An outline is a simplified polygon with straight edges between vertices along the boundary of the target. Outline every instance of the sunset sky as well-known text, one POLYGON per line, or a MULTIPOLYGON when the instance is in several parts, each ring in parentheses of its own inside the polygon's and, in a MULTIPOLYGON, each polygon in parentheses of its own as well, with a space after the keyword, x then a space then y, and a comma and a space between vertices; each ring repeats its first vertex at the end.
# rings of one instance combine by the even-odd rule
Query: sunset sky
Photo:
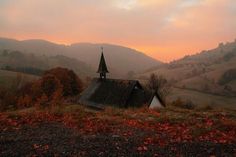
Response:
POLYGON ((214 48, 221 42, 233 41, 236 37, 236 0, 0 0, 0 36, 22 40, 25 39, 43 39, 58 43, 69 44, 79 42, 104 43, 109 43, 121 45, 133 48, 146 53, 146 54, 162 61, 170 61, 184 56, 184 55, 196 53, 202 50, 214 48))

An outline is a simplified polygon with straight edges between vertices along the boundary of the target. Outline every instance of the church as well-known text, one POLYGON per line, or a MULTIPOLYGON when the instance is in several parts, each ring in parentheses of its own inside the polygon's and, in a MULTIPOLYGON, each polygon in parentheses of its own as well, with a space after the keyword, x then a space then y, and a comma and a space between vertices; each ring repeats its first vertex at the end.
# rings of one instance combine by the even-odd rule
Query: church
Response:
POLYGON ((94 78, 91 82, 89 86, 83 91, 79 100, 79 103, 91 107, 99 108, 103 108, 107 106, 112 106, 124 108, 133 107, 141 107, 145 105, 149 107, 150 108, 161 108, 165 106, 159 95, 155 92, 144 89, 138 80, 129 80, 115 79, 107 78, 107 73, 109 73, 106 63, 105 58, 103 52, 103 48, 102 51, 100 61, 98 68, 97 73, 99 73, 99 78, 94 78))

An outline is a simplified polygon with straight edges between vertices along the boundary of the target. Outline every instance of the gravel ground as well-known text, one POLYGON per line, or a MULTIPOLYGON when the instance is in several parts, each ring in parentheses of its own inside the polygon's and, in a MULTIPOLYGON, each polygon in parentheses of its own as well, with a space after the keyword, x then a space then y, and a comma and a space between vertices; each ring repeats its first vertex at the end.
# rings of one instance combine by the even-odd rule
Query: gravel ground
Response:
POLYGON ((10 130, 0 131, 0 156, 6 157, 13 156, 109 156, 113 157, 128 156, 163 156, 161 157, 170 156, 182 156, 191 157, 197 156, 202 157, 207 156, 228 157, 232 157, 236 156, 236 144, 225 145, 221 144, 207 143, 179 143, 161 147, 157 145, 148 145, 146 150, 138 151, 137 149, 141 142, 139 139, 144 133, 140 130, 135 130, 136 134, 127 138, 116 135, 109 134, 89 135, 82 135, 76 131, 72 129, 66 127, 60 123, 52 122, 50 123, 42 123, 36 126, 30 126, 26 125, 17 130, 10 130))

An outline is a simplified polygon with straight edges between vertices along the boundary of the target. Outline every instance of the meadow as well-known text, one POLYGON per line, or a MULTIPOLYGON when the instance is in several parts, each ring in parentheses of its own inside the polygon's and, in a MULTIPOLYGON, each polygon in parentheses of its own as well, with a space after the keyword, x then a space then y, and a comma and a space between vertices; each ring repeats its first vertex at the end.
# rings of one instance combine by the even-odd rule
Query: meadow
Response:
POLYGON ((63 105, 39 110, 34 107, 21 110, 0 113, 0 135, 1 139, 0 146, 0 150, 1 156, 187 156, 236 156, 236 110, 215 110, 206 108, 191 110, 170 106, 164 109, 158 110, 150 110, 146 108, 138 108, 121 109, 108 107, 104 110, 96 110, 85 107, 82 105, 63 105))

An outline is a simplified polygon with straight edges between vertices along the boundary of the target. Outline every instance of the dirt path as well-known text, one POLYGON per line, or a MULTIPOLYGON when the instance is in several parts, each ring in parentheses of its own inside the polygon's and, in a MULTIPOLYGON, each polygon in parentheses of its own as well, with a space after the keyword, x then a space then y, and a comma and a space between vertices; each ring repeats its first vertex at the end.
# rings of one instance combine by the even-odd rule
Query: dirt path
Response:
MULTIPOLYGON (((131 130, 135 133, 127 138, 109 133, 93 135, 83 135, 72 129, 65 127, 63 124, 55 122, 51 122, 49 123, 41 123, 36 126, 25 125, 17 130, 5 130, 0 131, 0 156, 7 156, 5 157, 14 156, 163 156, 161 157, 170 156, 208 156, 213 155, 221 157, 223 156, 228 157, 235 156, 236 148, 236 144, 227 145, 210 143, 181 143, 169 145, 163 147, 152 144, 147 146, 147 148, 140 148, 140 137, 145 136, 152 133, 137 129, 131 130)), ((134 129, 132 128, 120 128, 123 129, 134 129)))

